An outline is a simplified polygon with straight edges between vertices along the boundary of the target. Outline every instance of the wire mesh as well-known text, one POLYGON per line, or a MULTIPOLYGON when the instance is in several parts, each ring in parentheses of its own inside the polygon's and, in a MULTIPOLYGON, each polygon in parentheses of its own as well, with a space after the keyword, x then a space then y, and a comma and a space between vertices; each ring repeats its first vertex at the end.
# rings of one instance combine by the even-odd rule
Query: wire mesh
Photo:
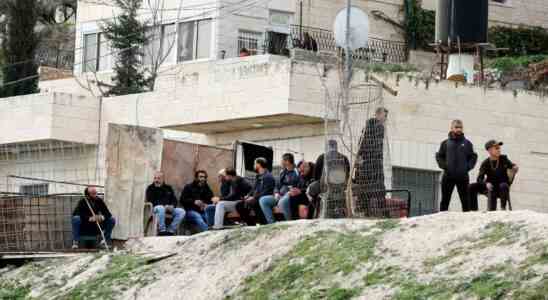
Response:
POLYGON ((72 213, 78 202, 82 198, 82 194, 63 194, 36 196, 37 195, 26 195, 14 193, 0 193, 0 251, 60 251, 70 249, 72 242, 72 238, 71 219, 72 213))
MULTIPOLYGON (((388 137, 388 111, 385 107, 383 99, 383 88, 379 83, 369 80, 368 74, 364 72, 363 78, 357 78, 355 70, 354 82, 362 82, 357 85, 351 86, 347 98, 342 88, 334 95, 330 95, 327 90, 325 105, 325 157, 324 170, 322 178, 322 211, 321 216, 326 218, 357 217, 392 217, 399 214, 401 207, 407 207, 409 200, 396 197, 392 191, 392 169, 388 137)), ((343 78, 341 65, 339 67, 339 78, 343 78)), ((345 85, 341 82, 340 87, 345 85)))

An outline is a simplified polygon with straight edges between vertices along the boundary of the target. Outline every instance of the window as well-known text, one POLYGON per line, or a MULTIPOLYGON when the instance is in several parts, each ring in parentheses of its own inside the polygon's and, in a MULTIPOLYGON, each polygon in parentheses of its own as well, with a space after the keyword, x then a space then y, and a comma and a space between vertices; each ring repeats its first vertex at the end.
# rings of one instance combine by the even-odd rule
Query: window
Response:
POLYGON ((88 34, 84 35, 84 55, 83 62, 84 72, 93 72, 97 71, 98 63, 97 59, 98 55, 98 46, 97 39, 98 33, 88 34))
POLYGON ((109 49, 108 44, 103 33, 94 33, 90 34, 84 34, 84 43, 83 72, 93 72, 100 71, 108 69, 109 53, 109 49))
POLYGON ((20 186, 20 193, 30 195, 47 195, 48 193, 48 184, 35 184, 31 185, 24 185, 20 186))
POLYGON ((146 37, 149 41, 147 45, 144 49, 144 63, 147 65, 155 64, 157 63, 161 64, 165 62, 174 62, 171 58, 171 52, 172 54, 175 47, 176 33, 176 28, 175 24, 166 24, 152 28, 147 29, 146 37))
POLYGON ((243 30, 239 30, 237 50, 238 52, 236 55, 237 57, 241 49, 245 48, 249 51, 250 55, 255 55, 259 53, 260 46, 262 39, 262 34, 257 32, 243 30))
POLYGON ((178 28, 179 32, 178 51, 178 62, 188 61, 201 58, 208 58, 210 57, 212 25, 210 20, 202 20, 198 21, 180 23, 178 28))
POLYGON ((439 179, 439 172, 426 170, 421 170, 398 167, 393 167, 392 181, 393 189, 397 190, 402 189, 411 191, 411 216, 417 216, 435 213, 438 209, 439 179))
POLYGON ((270 11, 270 20, 269 18, 270 25, 279 26, 289 26, 291 23, 291 21, 293 14, 291 13, 276 11, 270 11))

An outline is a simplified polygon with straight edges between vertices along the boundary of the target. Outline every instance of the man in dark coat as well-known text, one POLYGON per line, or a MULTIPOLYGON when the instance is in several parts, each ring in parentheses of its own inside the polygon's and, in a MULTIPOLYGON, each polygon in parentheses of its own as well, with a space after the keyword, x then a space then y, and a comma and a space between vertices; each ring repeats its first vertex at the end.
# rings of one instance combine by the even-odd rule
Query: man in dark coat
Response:
POLYGON ((190 223, 197 226, 200 231, 206 231, 208 228, 207 221, 207 217, 205 213, 205 210, 208 205, 212 204, 213 193, 207 182, 208 176, 207 172, 203 170, 195 171, 195 177, 193 181, 185 186, 181 195, 181 203, 186 211, 186 220, 190 223))
POLYGON ((115 224, 115 220, 103 200, 97 196, 97 191, 95 187, 89 187, 84 190, 85 197, 79 201, 73 213, 72 219, 73 241, 72 249, 79 249, 80 235, 93 236, 97 236, 100 232, 97 222, 102 228, 107 245, 111 243, 111 235, 115 224))
POLYGON ((158 224, 159 236, 174 235, 185 215, 185 211, 181 208, 177 207, 177 200, 173 188, 165 183, 164 178, 164 174, 161 172, 156 172, 154 175, 153 183, 148 186, 146 190, 145 202, 152 203, 153 211, 158 220, 158 224), (173 219, 168 229, 165 221, 166 212, 171 212, 173 215, 173 219))
POLYGON ((469 189, 470 197, 470 210, 474 211, 478 211, 478 193, 486 193, 488 196, 488 210, 493 211, 497 209, 497 198, 501 198, 501 206, 502 210, 506 210, 506 205, 509 200, 509 196, 511 181, 508 175, 508 171, 512 170, 514 173, 518 171, 518 166, 509 160, 509 158, 505 155, 501 155, 501 147, 503 143, 495 140, 491 140, 486 143, 485 148, 489 153, 489 157, 482 162, 476 183, 470 185, 469 189))
POLYGON ((453 190, 456 185, 462 207, 463 212, 469 211, 468 189, 469 181, 469 173, 474 167, 477 161, 477 154, 474 152, 473 145, 469 140, 465 138, 463 131, 463 124, 461 120, 454 120, 451 124, 451 130, 449 134, 449 138, 441 143, 439 150, 436 154, 436 159, 439 166, 444 172, 442 179, 442 200, 440 204, 440 211, 447 211, 449 206, 453 190))
POLYGON ((274 197, 274 193, 276 185, 276 181, 273 176, 267 168, 268 166, 268 161, 264 158, 260 157, 255 160, 256 181, 254 187, 250 193, 250 195, 236 205, 236 208, 241 218, 246 224, 251 226, 255 225, 257 221, 261 224, 268 224, 259 204, 262 197, 274 197), (255 217, 251 217, 250 211, 255 211, 255 217))
POLYGON ((377 215, 384 210, 386 189, 385 184, 383 158, 383 150, 385 134, 385 124, 388 114, 388 110, 383 107, 376 108, 375 117, 368 120, 360 138, 356 163, 355 164, 354 182, 356 185, 358 203, 356 205, 357 211, 364 211, 369 215, 377 215))

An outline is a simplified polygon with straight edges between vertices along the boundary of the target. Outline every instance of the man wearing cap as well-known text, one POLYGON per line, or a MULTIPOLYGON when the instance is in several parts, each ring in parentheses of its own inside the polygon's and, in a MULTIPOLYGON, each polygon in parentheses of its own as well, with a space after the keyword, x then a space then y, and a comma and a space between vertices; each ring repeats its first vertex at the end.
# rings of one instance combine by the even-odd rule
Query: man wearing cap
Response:
POLYGON ((488 210, 493 211, 497 209, 497 198, 501 198, 501 206, 502 210, 506 210, 506 205, 509 199, 509 188, 511 184, 511 181, 508 174, 508 170, 512 170, 514 173, 518 171, 518 166, 511 162, 506 155, 501 155, 501 150, 502 142, 494 140, 490 140, 485 145, 485 149, 489 152, 489 157, 482 162, 477 180, 477 183, 471 184, 469 188, 470 198, 470 209, 476 211, 478 210, 478 193, 487 194, 488 198, 488 210))
POLYGON ((463 131, 463 122, 460 120, 454 120, 451 124, 451 129, 447 139, 441 143, 439 150, 436 154, 436 159, 439 166, 444 172, 441 185, 442 193, 442 200, 440 204, 440 211, 447 211, 449 207, 452 194, 456 185, 460 200, 463 212, 469 211, 468 189, 469 183, 469 172, 474 168, 477 161, 477 154, 474 152, 473 145, 469 140, 465 138, 463 131))

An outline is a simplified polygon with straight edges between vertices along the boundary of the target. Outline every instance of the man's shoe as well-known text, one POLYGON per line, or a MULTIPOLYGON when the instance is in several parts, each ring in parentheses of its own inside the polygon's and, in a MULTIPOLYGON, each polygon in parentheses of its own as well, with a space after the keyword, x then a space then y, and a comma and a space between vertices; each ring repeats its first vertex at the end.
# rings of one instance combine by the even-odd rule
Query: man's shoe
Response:
POLYGON ((74 250, 75 250, 79 249, 79 245, 78 241, 73 241, 72 247, 70 247, 74 250))
POLYGON ((169 235, 167 231, 160 231, 158 234, 158 236, 168 236, 169 235))

